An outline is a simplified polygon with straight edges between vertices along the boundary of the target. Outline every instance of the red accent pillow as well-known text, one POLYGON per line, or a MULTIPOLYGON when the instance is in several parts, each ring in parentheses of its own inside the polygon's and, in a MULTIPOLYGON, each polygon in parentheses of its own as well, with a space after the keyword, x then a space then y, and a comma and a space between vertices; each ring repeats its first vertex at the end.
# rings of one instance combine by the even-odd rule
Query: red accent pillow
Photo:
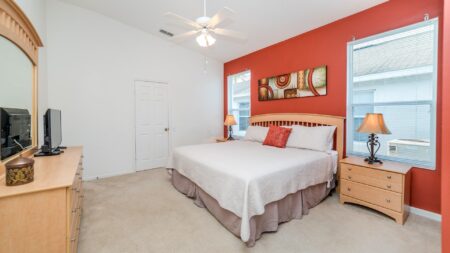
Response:
POLYGON ((269 129, 268 133, 263 143, 263 145, 267 145, 276 147, 281 148, 285 148, 290 134, 292 130, 292 128, 288 128, 276 126, 270 126, 269 129))

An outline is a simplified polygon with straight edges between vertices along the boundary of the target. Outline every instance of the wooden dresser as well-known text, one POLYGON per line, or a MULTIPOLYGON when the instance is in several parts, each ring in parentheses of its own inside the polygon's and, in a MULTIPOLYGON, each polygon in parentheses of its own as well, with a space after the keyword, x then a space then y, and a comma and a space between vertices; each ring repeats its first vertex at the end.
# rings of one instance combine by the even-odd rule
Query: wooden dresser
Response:
POLYGON ((404 224, 409 212, 410 196, 411 174, 410 170, 411 166, 404 164, 386 161, 381 164, 375 164, 371 165, 365 162, 363 157, 349 157, 340 161, 340 201, 342 204, 347 202, 362 205, 373 209, 383 213, 395 219, 397 223, 404 224))
POLYGON ((0 253, 53 253, 76 252, 81 218, 83 194, 82 185, 82 174, 83 168, 81 147, 73 147, 65 150, 63 154, 56 156, 35 158, 35 173, 34 182, 19 186, 6 186, 3 173, 0 184, 0 253))

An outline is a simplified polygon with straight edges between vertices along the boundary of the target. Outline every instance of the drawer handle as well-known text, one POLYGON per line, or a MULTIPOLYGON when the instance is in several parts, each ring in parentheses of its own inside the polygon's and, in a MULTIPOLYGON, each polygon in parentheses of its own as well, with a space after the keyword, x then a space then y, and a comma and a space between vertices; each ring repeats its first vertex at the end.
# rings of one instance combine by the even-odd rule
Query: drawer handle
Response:
POLYGON ((348 168, 348 171, 352 171, 352 168, 348 168))
POLYGON ((387 185, 387 188, 390 189, 393 187, 391 185, 387 185))
POLYGON ((386 200, 387 203, 391 203, 391 200, 390 199, 386 199, 386 200))
POLYGON ((71 242, 75 242, 75 240, 77 239, 73 238, 72 237, 71 242))
POLYGON ((392 176, 388 175, 390 176, 387 176, 387 179, 392 179, 392 176))
POLYGON ((348 186, 347 191, 351 191, 351 188, 349 187, 348 186))
POLYGON ((73 209, 72 208, 72 213, 76 213, 77 209, 77 208, 73 209))
POLYGON ((348 180, 349 178, 351 181, 352 177, 353 176, 348 176, 348 180))

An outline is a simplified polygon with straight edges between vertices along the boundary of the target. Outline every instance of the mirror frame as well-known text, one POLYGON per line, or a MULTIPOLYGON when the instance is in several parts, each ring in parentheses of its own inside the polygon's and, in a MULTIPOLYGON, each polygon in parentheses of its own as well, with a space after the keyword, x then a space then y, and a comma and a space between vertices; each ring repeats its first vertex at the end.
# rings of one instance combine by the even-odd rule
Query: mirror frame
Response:
POLYGON ((33 66, 32 81, 32 109, 31 113, 32 121, 32 145, 27 149, 19 153, 4 160, 0 161, 0 175, 4 174, 4 165, 6 162, 15 158, 22 154, 25 155, 31 155, 37 147, 38 143, 38 55, 39 47, 43 47, 42 42, 36 30, 28 18, 14 0, 0 0, 0 35, 10 41, 23 51, 25 55, 29 58, 33 66))

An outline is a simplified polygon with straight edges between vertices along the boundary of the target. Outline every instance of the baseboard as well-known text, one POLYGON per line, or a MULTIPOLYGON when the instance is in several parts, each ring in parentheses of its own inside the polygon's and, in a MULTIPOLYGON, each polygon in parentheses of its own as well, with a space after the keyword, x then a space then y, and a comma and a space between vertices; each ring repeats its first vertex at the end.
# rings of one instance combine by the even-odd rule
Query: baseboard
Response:
POLYGON ((85 176, 83 179, 83 181, 91 181, 106 178, 118 176, 134 173, 137 171, 131 170, 129 171, 123 171, 110 173, 94 176, 85 176))
POLYGON ((417 208, 413 207, 410 207, 410 213, 420 216, 436 221, 441 222, 442 220, 442 219, 441 215, 433 212, 417 208))

